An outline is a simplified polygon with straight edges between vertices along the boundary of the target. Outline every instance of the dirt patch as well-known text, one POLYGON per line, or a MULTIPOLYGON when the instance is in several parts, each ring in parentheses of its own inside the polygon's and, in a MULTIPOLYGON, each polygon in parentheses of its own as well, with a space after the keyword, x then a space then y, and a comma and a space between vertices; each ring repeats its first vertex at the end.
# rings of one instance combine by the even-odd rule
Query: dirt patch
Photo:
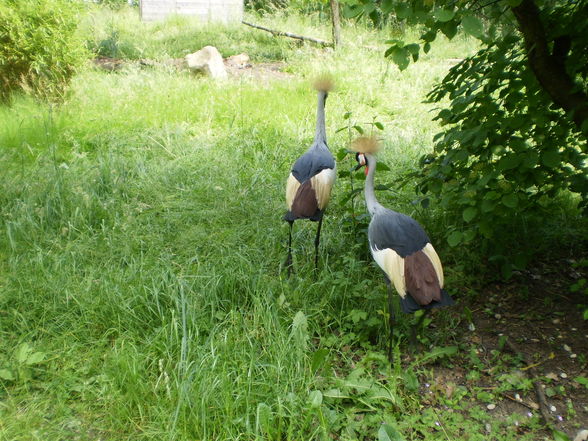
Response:
MULTIPOLYGON (((278 62, 256 63, 247 62, 243 63, 234 63, 230 58, 224 60, 224 65, 229 77, 254 79, 264 83, 274 80, 292 79, 293 75, 284 71, 287 66, 285 62, 278 62)), ((147 68, 161 66, 166 66, 181 71, 186 70, 184 58, 170 59, 163 61, 158 61, 150 59, 129 60, 105 57, 98 57, 93 60, 93 65, 99 69, 111 72, 121 71, 126 67, 134 65, 143 68, 147 68)))
MULTIPOLYGON (((588 302, 586 295, 580 292, 572 293, 569 287, 582 277, 588 277, 574 269, 568 259, 540 264, 531 270, 519 273, 508 283, 496 283, 485 287, 476 299, 463 299, 455 309, 454 319, 472 318, 461 323, 457 338, 460 348, 465 348, 452 363, 452 367, 436 367, 422 387, 423 396, 442 396, 441 403, 449 401, 461 390, 470 390, 470 407, 476 405, 486 409, 488 414, 500 419, 512 421, 513 430, 524 432, 524 422, 541 415, 540 400, 533 383, 537 381, 545 397, 545 412, 554 428, 564 432, 573 440, 579 429, 588 429, 588 389, 581 378, 588 378, 588 323, 583 318, 584 305, 588 302), (513 345, 505 344, 507 338, 513 345)), ((551 432, 546 430, 545 435, 551 439, 551 432)))

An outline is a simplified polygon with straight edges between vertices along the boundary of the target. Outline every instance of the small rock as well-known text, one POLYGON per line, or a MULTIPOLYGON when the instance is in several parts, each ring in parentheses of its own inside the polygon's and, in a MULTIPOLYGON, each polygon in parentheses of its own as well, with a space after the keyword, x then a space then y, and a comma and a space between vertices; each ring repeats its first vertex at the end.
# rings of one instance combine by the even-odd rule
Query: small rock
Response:
POLYGON ((496 407, 496 405, 494 404, 488 404, 487 407, 488 410, 494 410, 496 407))
POLYGON ((515 399, 518 401, 522 401, 522 400, 519 394, 517 392, 515 395, 515 399))
POLYGON ((566 344, 564 344, 563 347, 564 350, 568 352, 571 352, 571 348, 566 344))
POLYGON ((577 328, 573 327, 570 329, 573 331, 577 331, 577 328))
POLYGON ((500 320, 502 318, 501 314, 498 314, 498 313, 494 315, 495 319, 500 320))
POLYGON ((575 359, 577 356, 578 355, 574 353, 570 355, 570 358, 575 359))
POLYGON ((557 380, 558 378, 556 374, 552 372, 551 372, 547 374, 546 373, 546 378, 553 380, 557 380))
POLYGON ((243 68, 249 65, 250 58, 247 54, 243 53, 240 54, 231 56, 226 59, 227 64, 228 64, 241 68, 243 68))
POLYGON ((485 424, 485 429, 488 434, 492 433, 491 432, 491 425, 488 423, 485 424))
POLYGON ((558 324, 560 323, 560 319, 556 319, 558 318, 552 320, 553 325, 554 324, 558 324))
POLYGON ((561 374, 560 372, 560 377, 565 379, 566 377, 567 379, 567 374, 563 372, 561 374))
POLYGON ((574 441, 587 441, 588 439, 588 430, 584 430, 586 429, 579 431, 575 438, 574 437, 574 441))
POLYGON ((468 325, 468 330, 472 332, 476 330, 476 328, 474 324, 475 323, 470 322, 468 325))
POLYGON ((550 406, 550 411, 552 412, 556 412, 557 409, 555 409, 557 408, 553 405, 550 406))
POLYGON ((195 53, 186 55, 185 59, 188 67, 191 71, 200 72, 215 79, 227 79, 227 73, 225 69, 222 57, 218 50, 212 46, 206 46, 195 53))

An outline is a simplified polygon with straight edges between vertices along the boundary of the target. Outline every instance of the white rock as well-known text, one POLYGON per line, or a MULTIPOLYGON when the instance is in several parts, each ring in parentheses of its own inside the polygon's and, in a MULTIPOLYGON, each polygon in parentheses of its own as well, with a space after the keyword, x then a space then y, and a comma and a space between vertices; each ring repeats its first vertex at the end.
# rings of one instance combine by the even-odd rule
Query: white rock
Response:
POLYGON ((564 350, 568 352, 571 352, 571 348, 566 344, 564 344, 563 347, 564 350))
POLYGON ((492 410, 496 408, 496 405, 494 404, 488 404, 487 407, 488 410, 492 410))
POLYGON ((551 412, 556 412, 557 409, 556 408, 554 405, 551 405, 550 408, 551 412))
POLYGON ((567 374, 563 372, 561 374, 560 372, 560 377, 565 379, 566 377, 567 379, 567 374))
POLYGON ((205 74, 215 79, 227 79, 227 73, 225 69, 222 56, 216 48, 212 46, 206 46, 195 53, 186 55, 185 59, 188 67, 191 71, 200 72, 205 74))
POLYGON ((226 59, 227 64, 234 65, 234 66, 242 68, 247 66, 248 65, 250 61, 250 57, 246 54, 245 53, 241 53, 241 54, 231 56, 226 59))
POLYGON ((571 358, 573 359, 577 357, 577 354, 574 353, 570 355, 570 359, 571 358))
POLYGON ((547 374, 546 373, 546 378, 553 380, 557 380, 557 378, 558 378, 556 374, 552 372, 551 372, 547 374))
POLYGON ((575 438, 574 437, 574 441, 587 441, 588 439, 588 430, 584 430, 586 429, 579 431, 575 438))

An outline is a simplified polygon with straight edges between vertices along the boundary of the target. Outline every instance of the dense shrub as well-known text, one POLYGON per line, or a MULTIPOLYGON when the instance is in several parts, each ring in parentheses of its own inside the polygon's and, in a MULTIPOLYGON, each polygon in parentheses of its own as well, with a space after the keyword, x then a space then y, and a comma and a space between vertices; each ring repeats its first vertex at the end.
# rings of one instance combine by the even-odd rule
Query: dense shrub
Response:
POLYGON ((71 78, 87 59, 87 54, 83 41, 77 33, 77 21, 75 3, 58 0, 6 0, 0 4, 0 98, 6 100, 15 91, 21 90, 43 98, 54 99, 62 96, 71 78))

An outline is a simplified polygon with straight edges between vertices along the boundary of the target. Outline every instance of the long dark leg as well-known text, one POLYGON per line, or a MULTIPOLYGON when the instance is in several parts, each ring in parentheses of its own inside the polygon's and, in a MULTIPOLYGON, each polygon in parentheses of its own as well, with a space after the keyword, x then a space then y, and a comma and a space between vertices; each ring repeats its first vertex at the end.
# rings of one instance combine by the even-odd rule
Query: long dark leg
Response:
POLYGON ((315 270, 318 269, 318 252, 320 241, 320 236, 323 218, 322 215, 318 221, 318 225, 315 240, 315 270))
POLYGON ((289 234, 288 247, 288 251, 286 260, 285 265, 287 268, 287 276, 290 277, 292 270, 292 230, 294 221, 288 221, 289 223, 289 234))
POLYGON ((393 348, 394 350, 393 334, 395 318, 393 297, 393 293, 390 281, 387 279, 388 304, 389 320, 389 331, 388 354, 388 358, 391 365, 393 364, 393 348))

